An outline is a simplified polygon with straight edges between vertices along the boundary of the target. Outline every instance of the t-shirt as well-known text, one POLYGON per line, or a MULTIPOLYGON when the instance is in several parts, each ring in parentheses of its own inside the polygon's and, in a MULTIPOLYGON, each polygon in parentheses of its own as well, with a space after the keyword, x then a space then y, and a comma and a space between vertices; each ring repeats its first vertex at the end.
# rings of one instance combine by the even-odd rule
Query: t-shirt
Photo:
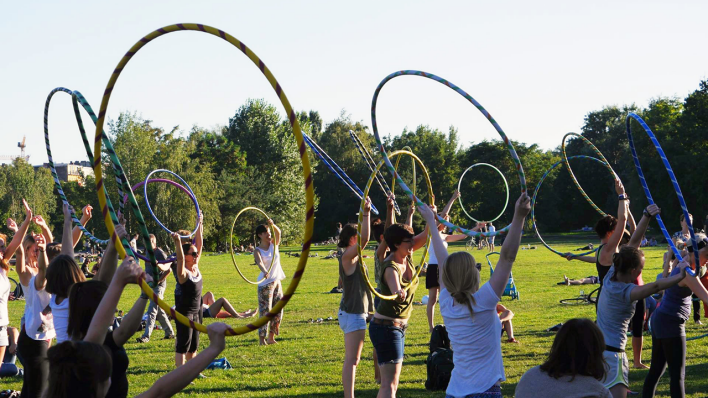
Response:
POLYGON ((573 378, 570 376, 563 376, 557 379, 550 376, 545 372, 540 369, 539 365, 528 370, 521 378, 516 388, 515 393, 515 398, 535 398, 541 396, 545 398, 612 398, 612 396, 608 389, 604 387, 602 383, 593 377, 581 375, 577 375, 573 378))
POLYGON ((0 327, 5 326, 9 324, 8 307, 8 301, 11 287, 7 273, 3 268, 0 268, 0 327))
POLYGON ((629 323, 635 312, 636 302, 630 299, 631 291, 637 286, 632 283, 626 283, 612 279, 615 274, 615 267, 611 266, 605 278, 598 302, 597 315, 597 325, 603 333, 606 345, 624 350, 627 338, 626 333, 629 323))
POLYGON ((27 336, 34 340, 38 341, 51 339, 55 337, 56 333, 54 328, 53 315, 49 305, 52 296, 44 290, 37 291, 35 287, 36 275, 31 278, 29 283, 26 287, 24 316, 25 320, 25 332, 27 336))
POLYGON ((500 381, 506 381, 502 357, 500 336, 502 328, 501 322, 495 309, 500 298, 494 291, 489 283, 485 283, 473 296, 475 302, 472 306, 474 315, 470 314, 469 308, 464 304, 457 303, 442 283, 439 299, 440 311, 443 317, 454 354, 453 359, 455 364, 446 393, 454 397, 464 397, 470 394, 482 393, 490 388, 500 381))
MULTIPOLYGON (((278 246, 271 243, 268 250, 263 250, 259 247, 255 248, 259 253, 264 266, 266 270, 270 270, 269 277, 260 283, 259 286, 264 286, 271 283, 285 279, 285 275, 280 264, 280 256, 278 246), (275 257, 273 260, 273 251, 275 251, 275 257)), ((261 271, 258 276, 258 281, 264 278, 265 274, 261 271)))
POLYGON ((49 303, 54 321, 54 326, 56 333, 57 344, 69 340, 69 337, 67 333, 69 314, 69 299, 65 298, 60 304, 56 304, 56 296, 53 295, 49 303))
POLYGON ((112 365, 111 384, 105 398, 123 398, 127 397, 129 385, 126 372, 129 365, 129 359, 123 346, 118 346, 113 339, 112 332, 107 333, 107 334, 103 345, 110 350, 112 357, 112 365))
MULTIPOLYGON (((167 259, 165 252, 160 248, 156 248, 154 251, 155 257, 157 261, 162 261, 167 259)), ((145 270, 146 274, 152 276, 153 274, 153 270, 152 263, 148 261, 145 261, 145 270)), ((158 281, 164 278, 168 271, 161 271, 160 272, 158 268, 158 281)))

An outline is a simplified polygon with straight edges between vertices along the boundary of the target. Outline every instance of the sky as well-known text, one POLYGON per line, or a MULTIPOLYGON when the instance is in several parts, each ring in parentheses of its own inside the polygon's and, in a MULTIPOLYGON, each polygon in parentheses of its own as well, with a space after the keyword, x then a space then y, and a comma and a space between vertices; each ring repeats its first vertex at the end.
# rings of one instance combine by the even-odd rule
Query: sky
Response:
MULTIPOLYGON (((381 80, 395 70, 414 69, 436 74, 459 86, 482 104, 493 116, 511 139, 551 149, 557 147, 566 132, 579 132, 586 114, 608 105, 636 104, 645 107, 652 98, 666 96, 684 98, 708 77, 708 54, 705 49, 707 1, 497 1, 426 1, 390 2, 361 0, 353 2, 323 1, 149 1, 94 2, 62 1, 3 2, 0 6, 0 110, 1 155, 19 155, 17 144, 25 135, 31 164, 47 162, 43 138, 43 111, 47 94, 56 86, 80 91, 97 111, 109 76, 125 52, 143 36, 160 27, 176 23, 199 23, 219 28, 245 43, 264 61, 279 82, 295 110, 318 110, 326 124, 344 114, 371 127, 370 107, 374 91, 381 80)), ((224 40, 199 32, 176 32, 152 41, 134 56, 117 81, 108 109, 108 118, 116 118, 121 111, 134 112, 168 130, 177 125, 185 133, 195 125, 210 127, 223 125, 248 98, 264 98, 285 112, 272 88, 250 60, 224 40)), ((495 130, 469 102, 445 86, 422 77, 406 76, 393 79, 381 91, 376 112, 380 133, 393 136, 422 124, 445 131, 452 125, 458 128, 462 146, 499 137, 495 130)), ((55 162, 86 159, 68 94, 55 94, 49 113, 49 132, 55 162)))

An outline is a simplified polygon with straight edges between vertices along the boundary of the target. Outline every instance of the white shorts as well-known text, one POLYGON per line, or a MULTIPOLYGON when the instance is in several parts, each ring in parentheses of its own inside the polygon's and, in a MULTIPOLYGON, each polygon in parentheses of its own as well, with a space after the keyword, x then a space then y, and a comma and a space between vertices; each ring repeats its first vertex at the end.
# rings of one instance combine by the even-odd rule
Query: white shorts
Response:
POLYGON ((603 357, 608 366, 608 369, 604 379, 601 381, 605 387, 609 389, 619 384, 622 384, 628 388, 629 385, 628 380, 629 366, 627 357, 625 352, 612 352, 607 350, 603 352, 603 357))
MULTIPOLYGON (((9 342, 7 330, 7 326, 0 326, 0 347, 9 346, 9 342)), ((1 357, 0 359, 0 363, 2 361, 1 357)))
POLYGON ((367 326, 366 320, 367 318, 367 314, 351 314, 346 312, 342 310, 339 310, 338 317, 339 325, 342 330, 345 334, 356 331, 361 330, 366 330, 367 326))

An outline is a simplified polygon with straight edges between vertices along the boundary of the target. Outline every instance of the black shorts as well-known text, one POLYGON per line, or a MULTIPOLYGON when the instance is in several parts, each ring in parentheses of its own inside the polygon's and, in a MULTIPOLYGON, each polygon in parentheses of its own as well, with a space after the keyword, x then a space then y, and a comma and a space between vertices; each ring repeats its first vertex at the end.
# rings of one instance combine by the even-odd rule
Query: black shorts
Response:
POLYGON ((202 311, 202 314, 203 318, 210 318, 212 317, 210 313, 210 311, 208 307, 204 307, 202 311))
MULTIPOLYGON (((180 322, 176 322, 176 333, 175 352, 178 353, 183 354, 188 352, 193 353, 197 351, 199 343, 199 332, 196 330, 184 325, 180 322)), ((202 312, 200 308, 199 312, 183 313, 186 317, 196 323, 202 323, 202 312)))
POLYGON ((426 289, 438 288, 440 287, 439 282, 439 268, 438 264, 428 264, 426 278, 426 289))

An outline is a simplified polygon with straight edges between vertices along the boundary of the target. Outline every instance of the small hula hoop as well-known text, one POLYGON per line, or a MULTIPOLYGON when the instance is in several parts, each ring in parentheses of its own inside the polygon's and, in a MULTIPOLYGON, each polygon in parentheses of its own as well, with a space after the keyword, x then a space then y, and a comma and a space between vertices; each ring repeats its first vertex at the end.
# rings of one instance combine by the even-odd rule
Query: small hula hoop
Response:
MULTIPOLYGON (((424 206, 425 204, 416 199, 414 194, 397 174, 387 154, 379 133, 376 121, 376 106, 379 94, 384 85, 392 79, 399 76, 408 75, 424 77, 433 80, 450 88, 465 98, 475 106, 491 123, 500 135, 508 150, 516 167, 520 181, 521 193, 527 192, 526 181, 522 165, 512 143, 495 120, 492 117, 477 101, 464 91, 450 82, 433 74, 415 70, 401 70, 393 73, 384 78, 376 89, 372 101, 371 115, 373 131, 378 147, 389 170, 394 176, 398 184, 411 199, 414 200, 417 206, 424 206)), ((493 232, 479 232, 463 228, 447 221, 437 215, 438 222, 441 223, 450 229, 452 233, 459 232, 471 237, 486 236, 494 236, 508 232, 511 225, 506 226, 493 232)))
MULTIPOLYGON (((140 187, 146 184, 154 183, 156 182, 167 183, 174 186, 178 188, 190 196, 192 200, 196 202, 196 198, 191 195, 189 190, 183 186, 172 180, 168 179, 148 179, 150 180, 140 182, 136 184, 131 188, 133 192, 140 187)), ((158 260, 157 263, 160 264, 172 263, 172 262, 176 261, 176 256, 172 256, 164 260, 158 260)), ((138 252, 135 252, 136 256, 141 259, 145 261, 150 261, 147 257, 143 255, 138 252)), ((128 199, 128 194, 124 194, 122 202, 124 206, 127 201, 128 199)))
POLYGON ((566 143, 567 137, 572 136, 578 137, 590 147, 597 156, 604 164, 607 169, 611 172, 614 177, 620 178, 610 165, 609 162, 594 144, 585 137, 579 134, 570 132, 563 137, 562 144, 562 161, 566 167, 574 184, 586 201, 603 217, 608 215, 598 207, 589 197, 578 182, 570 166, 566 152, 566 143))
MULTIPOLYGON (((254 282, 249 280, 242 272, 238 266, 235 258, 233 244, 233 233, 234 227, 237 221, 241 214, 249 210, 252 210, 261 213, 267 219, 271 218, 262 210, 256 207, 251 206, 243 209, 238 212, 233 222, 231 227, 230 240, 230 252, 233 263, 237 271, 244 281, 248 283, 253 285, 257 285, 266 280, 265 276, 261 279, 254 282)), ((272 269, 274 263, 275 255, 275 247, 274 249, 274 253, 271 259, 271 263, 269 268, 267 272, 269 273, 272 269)), ((271 225, 271 232, 272 236, 275 236, 274 229, 271 225)))
POLYGON ((143 186, 144 199, 150 214, 157 223, 167 232, 171 235, 173 232, 162 223, 154 213, 150 205, 147 193, 147 186, 151 176, 156 173, 167 173, 179 179, 187 190, 189 195, 193 202, 196 212, 196 224, 195 228, 190 235, 180 236, 180 238, 190 238, 195 235, 199 227, 199 222, 200 210, 197 199, 188 183, 182 178, 174 172, 164 169, 158 169, 149 173, 144 181, 143 186))
MULTIPOLYGON (((649 127, 642 118, 634 113, 629 113, 626 118, 626 130, 630 148, 638 175, 645 194, 648 200, 649 204, 655 204, 645 178, 641 167, 631 131, 631 119, 635 119, 643 128, 652 142, 664 165, 672 183, 686 221, 690 219, 688 210, 681 190, 674 173, 666 156, 656 137, 649 127)), ((655 217, 663 234, 666 239, 669 246, 676 257, 679 261, 683 260, 670 235, 664 224, 659 213, 655 217)), ((692 223, 687 223, 691 238, 695 259, 696 269, 700 266, 699 252, 692 223)), ((692 276, 696 276, 696 272, 689 267, 685 271, 692 276)))
MULTIPOLYGON (((300 125, 295 113, 281 87, 265 64, 244 44, 232 36, 218 29, 200 24, 175 24, 158 29, 139 40, 122 58, 113 72, 108 82, 103 96, 96 126, 96 136, 94 144, 94 169, 98 197, 105 223, 112 240, 116 240, 114 220, 118 220, 113 211, 107 204, 107 197, 101 188, 103 184, 103 176, 101 168, 101 148, 104 123, 110 97, 119 76, 132 57, 146 44, 159 37, 172 32, 187 30, 207 33, 225 40, 243 52, 261 71, 274 89, 285 109, 296 140, 302 164, 306 198, 305 231, 303 237, 302 251, 298 265, 290 283, 278 303, 268 312, 252 323, 233 329, 228 329, 225 335, 238 335, 247 333, 257 329, 269 321, 285 307, 292 297, 304 273, 311 245, 314 225, 314 201, 313 178, 300 125)), ((144 292, 164 310, 169 312, 177 321, 206 334, 206 328, 203 324, 195 323, 173 309, 156 294, 141 276, 138 282, 144 292)), ((145 242, 149 242, 147 230, 133 193, 129 190, 129 198, 138 222, 142 222, 140 230, 145 242)), ((119 255, 122 259, 132 253, 127 240, 123 239, 123 245, 115 245, 119 255)), ((155 257, 150 245, 147 245, 149 257, 155 257)))
MULTIPOLYGON (((546 243, 540 234, 536 223, 535 208, 537 196, 543 182, 552 171, 561 164, 566 164, 568 160, 575 159, 587 159, 595 161, 604 165, 608 164, 600 159, 584 155, 575 155, 563 160, 560 160, 555 163, 543 174, 534 191, 531 201, 531 213, 532 227, 540 241, 547 249, 560 256, 565 257, 564 253, 556 250, 546 243)), ((573 257, 582 256, 596 252, 598 248, 579 254, 573 254, 573 257)))
POLYGON ((504 213, 508 207, 510 192, 509 188, 508 183, 504 175, 499 169, 492 165, 487 163, 476 163, 467 168, 462 174, 458 182, 458 187, 457 189, 459 193, 461 189, 461 183, 464 177, 468 171, 475 167, 480 166, 486 166, 491 168, 497 172, 502 178, 504 182, 506 189, 506 201, 503 210, 499 214, 499 215, 492 219, 484 221, 477 220, 468 213, 462 201, 461 194, 458 198, 459 203, 464 213, 473 221, 478 223, 485 222, 493 222, 499 219, 504 213))
MULTIPOLYGON (((370 171, 372 173, 376 165, 376 163, 373 159, 369 150, 363 143, 353 130, 349 130, 349 134, 357 149, 360 154, 361 155, 370 171)), ((380 188, 386 197, 391 193, 391 190, 380 172, 377 175, 376 180, 380 188)), ((394 209, 397 215, 401 215, 400 207, 394 199, 394 209)))
MULTIPOLYGON (((362 269, 362 274, 373 295, 385 300, 394 300, 398 297, 395 295, 383 295, 377 291, 372 284, 368 276, 368 269, 363 260, 363 249, 361 245, 361 233, 365 200, 366 199, 362 199, 360 206, 357 229, 357 250, 359 258, 359 264, 362 269)), ((417 156, 411 152, 403 150, 391 152, 391 156, 409 155, 419 165, 427 182, 429 199, 433 205, 434 196, 432 191, 432 187, 428 172, 421 160, 417 156)), ((428 249, 430 246, 431 235, 429 231, 424 251, 421 259, 421 263, 417 268, 414 274, 412 281, 418 279, 424 263, 428 255, 428 249)), ((364 193, 364 198, 367 197, 373 182, 378 172, 384 164, 384 160, 381 160, 369 178, 364 193)), ((414 195, 413 200, 418 202, 418 200, 414 195)))

